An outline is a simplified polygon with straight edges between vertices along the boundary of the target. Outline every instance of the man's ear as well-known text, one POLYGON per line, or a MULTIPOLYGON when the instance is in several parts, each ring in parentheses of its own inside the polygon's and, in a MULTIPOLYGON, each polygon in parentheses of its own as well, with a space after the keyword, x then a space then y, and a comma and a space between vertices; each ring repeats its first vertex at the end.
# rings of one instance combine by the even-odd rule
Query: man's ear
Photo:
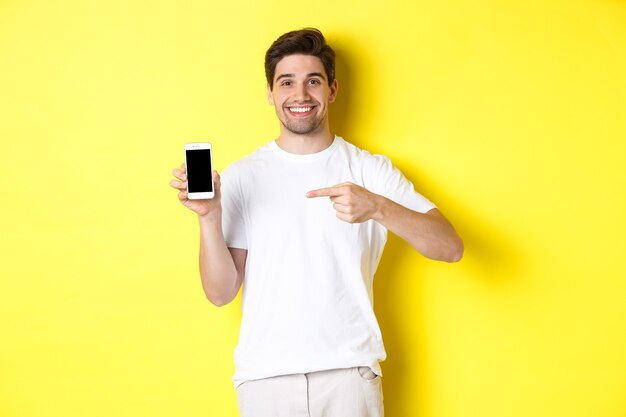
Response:
POLYGON ((328 100, 330 104, 331 103, 335 101, 338 89, 338 83, 337 79, 334 79, 330 86, 330 90, 331 90, 328 100))
POLYGON ((267 87, 267 94, 268 102, 270 105, 274 105, 273 95, 272 94, 272 90, 268 82, 267 87))

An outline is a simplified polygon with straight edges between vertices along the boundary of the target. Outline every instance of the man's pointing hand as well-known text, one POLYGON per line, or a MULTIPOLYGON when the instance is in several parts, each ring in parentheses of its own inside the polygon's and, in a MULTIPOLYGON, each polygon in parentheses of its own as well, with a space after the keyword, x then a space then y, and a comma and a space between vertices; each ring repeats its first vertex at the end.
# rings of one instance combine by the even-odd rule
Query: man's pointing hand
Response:
POLYGON ((360 223, 372 219, 376 220, 380 213, 380 209, 385 198, 373 193, 362 187, 349 182, 346 182, 333 186, 310 191, 306 193, 306 198, 329 197, 332 202, 338 218, 349 223, 360 223))

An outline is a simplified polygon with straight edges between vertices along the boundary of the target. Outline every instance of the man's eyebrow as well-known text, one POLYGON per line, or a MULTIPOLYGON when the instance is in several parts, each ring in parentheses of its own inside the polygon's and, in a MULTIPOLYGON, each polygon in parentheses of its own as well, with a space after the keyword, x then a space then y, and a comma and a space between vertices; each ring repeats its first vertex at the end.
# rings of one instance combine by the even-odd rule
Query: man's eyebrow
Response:
MULTIPOLYGON (((278 76, 275 81, 276 82, 283 78, 294 78, 295 76, 295 74, 282 74, 278 76)), ((322 73, 316 72, 312 72, 314 73, 309 73, 308 72, 307 77, 311 77, 316 76, 320 77, 323 79, 325 79, 324 75, 322 73)))
POLYGON ((275 81, 278 81, 283 78, 291 78, 295 77, 295 74, 281 74, 281 75, 277 77, 275 81))
POLYGON ((307 77, 318 76, 322 78, 322 79, 326 79, 325 78, 323 74, 318 72, 313 72, 315 73, 311 73, 307 74, 307 77))

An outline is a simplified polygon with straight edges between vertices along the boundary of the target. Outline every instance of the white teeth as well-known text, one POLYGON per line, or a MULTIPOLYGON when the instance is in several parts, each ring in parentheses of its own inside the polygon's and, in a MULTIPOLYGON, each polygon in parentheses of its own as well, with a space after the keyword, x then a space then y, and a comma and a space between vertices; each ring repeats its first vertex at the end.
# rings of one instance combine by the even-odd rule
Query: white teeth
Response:
POLYGON ((290 111, 298 113, 304 113, 309 111, 313 108, 311 107, 292 107, 291 106, 290 111))

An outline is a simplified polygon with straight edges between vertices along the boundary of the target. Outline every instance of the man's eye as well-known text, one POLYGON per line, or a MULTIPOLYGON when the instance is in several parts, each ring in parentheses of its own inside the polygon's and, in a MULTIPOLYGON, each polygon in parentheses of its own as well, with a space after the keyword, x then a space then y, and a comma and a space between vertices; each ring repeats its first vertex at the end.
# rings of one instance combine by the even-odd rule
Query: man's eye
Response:
POLYGON ((283 86, 290 86, 291 84, 291 82, 289 81, 284 81, 280 84, 283 86))
POLYGON ((320 81, 317 79, 312 79, 308 82, 311 84, 320 84, 320 81))

